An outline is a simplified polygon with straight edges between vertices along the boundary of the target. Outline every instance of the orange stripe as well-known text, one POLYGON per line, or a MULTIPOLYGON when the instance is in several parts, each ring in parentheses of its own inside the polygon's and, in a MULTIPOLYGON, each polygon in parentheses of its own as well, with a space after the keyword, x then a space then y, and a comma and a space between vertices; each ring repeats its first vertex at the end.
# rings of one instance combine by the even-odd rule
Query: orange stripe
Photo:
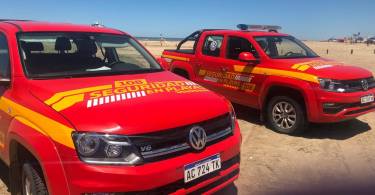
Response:
POLYGON ((188 58, 176 56, 168 55, 162 55, 163 58, 167 58, 176 60, 185 61, 187 62, 191 59, 188 58))
POLYGON ((7 113, 18 121, 27 126, 49 137, 56 142, 66 146, 74 149, 74 144, 70 134, 74 131, 74 129, 58 122, 50 118, 16 103, 11 100, 1 96, 0 103, 0 109, 7 113))
POLYGON ((311 82, 318 83, 319 83, 318 78, 317 76, 310 74, 305 73, 297 72, 282 70, 266 68, 254 67, 245 66, 241 65, 234 65, 234 70, 237 72, 243 73, 258 74, 276 76, 287 77, 294 78, 311 82))
POLYGON ((51 106, 51 107, 57 111, 61 111, 65 109, 70 107, 75 104, 83 101, 84 99, 84 94, 79 94, 75 95, 64 97, 59 101, 51 106))

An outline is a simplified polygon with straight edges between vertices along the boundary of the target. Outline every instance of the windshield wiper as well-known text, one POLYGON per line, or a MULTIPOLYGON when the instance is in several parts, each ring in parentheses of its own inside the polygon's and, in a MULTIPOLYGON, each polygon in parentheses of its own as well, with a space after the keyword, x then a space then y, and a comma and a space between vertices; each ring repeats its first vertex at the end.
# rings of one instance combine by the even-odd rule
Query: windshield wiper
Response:
POLYGON ((291 56, 289 57, 270 57, 273 59, 295 59, 310 58, 317 58, 320 56, 291 56))
POLYGON ((39 74, 31 75, 30 77, 31 79, 40 80, 56 79, 75 78, 89 77, 102 76, 122 75, 131 74, 138 74, 145 73, 160 72, 164 70, 162 69, 140 69, 140 70, 120 71, 113 72, 109 71, 94 72, 86 73, 72 73, 68 75, 65 73, 64 75, 60 74, 39 74))

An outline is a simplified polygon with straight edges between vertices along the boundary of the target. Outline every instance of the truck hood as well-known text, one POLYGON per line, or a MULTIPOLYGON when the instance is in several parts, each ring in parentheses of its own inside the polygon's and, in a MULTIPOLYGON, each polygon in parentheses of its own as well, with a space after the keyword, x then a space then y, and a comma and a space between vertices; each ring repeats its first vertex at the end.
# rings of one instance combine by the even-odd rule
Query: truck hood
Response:
POLYGON ((277 64, 280 68, 280 66, 288 70, 305 73, 309 74, 314 75, 320 78, 325 78, 337 80, 351 80, 367 78, 372 77, 372 73, 366 69, 355 66, 353 66, 327 59, 323 58, 314 58, 312 59, 304 59, 272 60, 271 64, 277 64))
POLYGON ((190 81, 184 79, 169 72, 161 72, 144 74, 98 77, 45 80, 30 80, 30 92, 36 97, 55 110, 60 113, 73 124, 77 131, 82 131, 117 134, 142 134, 192 124, 213 118, 226 113, 230 110, 227 101, 222 97, 190 81))

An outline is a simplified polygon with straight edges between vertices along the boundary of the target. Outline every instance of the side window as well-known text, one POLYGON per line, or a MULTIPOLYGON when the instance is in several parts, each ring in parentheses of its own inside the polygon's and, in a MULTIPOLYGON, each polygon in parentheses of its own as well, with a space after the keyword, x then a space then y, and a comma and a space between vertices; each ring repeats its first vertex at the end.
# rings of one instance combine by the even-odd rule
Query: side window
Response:
POLYGON ((266 37, 256 37, 256 40, 259 45, 266 54, 269 55, 271 54, 269 44, 269 42, 266 37))
POLYGON ((0 78, 3 79, 10 79, 10 67, 9 50, 7 40, 5 35, 1 33, 0 34, 0 78))
POLYGON ((227 48, 227 52, 226 56, 228 59, 232 59, 237 60, 241 52, 249 52, 253 54, 255 58, 259 58, 259 56, 256 50, 253 46, 247 39, 238 37, 229 37, 228 42, 227 48))
POLYGON ((223 40, 223 36, 207 36, 204 43, 202 52, 204 55, 213 56, 217 57, 220 56, 220 49, 222 45, 223 40))

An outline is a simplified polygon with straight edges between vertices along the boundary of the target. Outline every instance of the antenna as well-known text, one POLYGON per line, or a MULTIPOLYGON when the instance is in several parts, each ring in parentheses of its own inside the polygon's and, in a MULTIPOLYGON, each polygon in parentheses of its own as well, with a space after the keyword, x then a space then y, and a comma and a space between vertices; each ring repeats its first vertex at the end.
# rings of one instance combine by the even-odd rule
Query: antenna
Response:
POLYGON ((104 25, 98 21, 97 21, 93 24, 91 24, 91 26, 96 27, 104 27, 104 25))

